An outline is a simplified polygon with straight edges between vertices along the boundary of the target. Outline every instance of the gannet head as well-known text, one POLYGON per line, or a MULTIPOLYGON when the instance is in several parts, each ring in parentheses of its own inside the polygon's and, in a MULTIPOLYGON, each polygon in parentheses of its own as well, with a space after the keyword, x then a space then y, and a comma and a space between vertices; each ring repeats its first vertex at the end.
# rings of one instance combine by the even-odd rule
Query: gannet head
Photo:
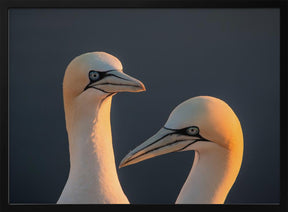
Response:
POLYGON ((124 73, 123 72, 123 68, 121 62, 115 57, 107 53, 103 52, 89 52, 81 55, 73 59, 68 66, 66 70, 63 82, 63 87, 64 99, 72 99, 82 95, 87 95, 89 92, 89 98, 92 98, 96 96, 99 98, 114 94, 120 92, 138 92, 145 91, 145 88, 142 82, 124 73))
POLYGON ((142 161, 156 156, 178 151, 193 150, 200 152, 206 152, 212 149, 217 145, 231 151, 238 148, 240 151, 243 146, 243 137, 240 123, 237 117, 231 108, 223 101, 214 97, 204 96, 199 96, 187 100, 176 107, 172 112, 163 128, 160 129, 156 134, 127 154, 120 163, 120 167, 122 167, 142 161))

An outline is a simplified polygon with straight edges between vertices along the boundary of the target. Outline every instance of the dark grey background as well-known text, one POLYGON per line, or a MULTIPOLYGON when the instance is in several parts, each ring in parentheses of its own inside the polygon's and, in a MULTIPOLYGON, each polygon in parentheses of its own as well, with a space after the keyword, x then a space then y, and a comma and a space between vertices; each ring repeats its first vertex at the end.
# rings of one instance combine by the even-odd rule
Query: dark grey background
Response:
MULTIPOLYGON (((279 9, 11 9, 9 13, 9 37, 10 113, 10 203, 56 203, 67 179, 69 168, 69 156, 62 95, 62 82, 66 66, 74 57, 86 52, 95 51, 104 51, 114 55, 120 59, 124 67, 124 72, 139 79, 146 85, 147 91, 143 93, 121 93, 113 97, 111 116, 114 150, 117 166, 126 153, 156 132, 166 121, 171 111, 184 100, 199 95, 208 95, 217 97, 227 102, 238 116, 243 128, 245 148, 242 167, 236 182, 227 198, 227 203, 279 203, 279 154, 280 150, 279 131, 279 32, 279 9)), ((125 192, 131 203, 174 203, 192 165, 194 152, 174 153, 155 158, 118 170, 120 181, 125 192)))

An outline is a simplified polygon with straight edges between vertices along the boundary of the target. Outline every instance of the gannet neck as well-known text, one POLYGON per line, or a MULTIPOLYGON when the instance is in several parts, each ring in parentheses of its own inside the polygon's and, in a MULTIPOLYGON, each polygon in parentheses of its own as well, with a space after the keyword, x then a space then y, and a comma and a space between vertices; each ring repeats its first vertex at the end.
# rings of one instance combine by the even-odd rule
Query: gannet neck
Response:
POLYGON ((73 103, 69 101, 70 108, 65 107, 66 123, 69 140, 70 162, 70 171, 68 179, 63 191, 58 202, 61 204, 98 204, 106 203, 115 204, 128 204, 129 202, 122 189, 119 181, 115 165, 114 153, 113 149, 110 122, 110 113, 112 97, 111 96, 94 101, 82 103, 81 99, 76 99, 73 103))
POLYGON ((195 157, 192 168, 186 181, 180 192, 176 201, 176 204, 223 204, 228 194, 236 179, 241 165, 242 159, 242 155, 243 147, 238 147, 235 151, 224 148, 219 145, 211 143, 214 147, 209 150, 205 151, 195 151, 195 157))

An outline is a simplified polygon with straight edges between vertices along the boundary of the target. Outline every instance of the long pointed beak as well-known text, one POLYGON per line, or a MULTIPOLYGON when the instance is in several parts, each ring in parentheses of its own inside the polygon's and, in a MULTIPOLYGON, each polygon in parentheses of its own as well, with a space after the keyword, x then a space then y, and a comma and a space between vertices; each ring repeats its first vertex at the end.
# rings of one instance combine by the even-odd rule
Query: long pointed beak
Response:
POLYGON ((104 79, 92 85, 93 86, 103 90, 107 92, 113 93, 116 92, 141 92, 146 90, 144 84, 140 81, 122 72, 116 71, 112 71, 106 75, 104 79))
POLYGON ((192 141, 190 136, 187 140, 187 136, 183 136, 176 134, 175 135, 175 131, 166 129, 165 128, 161 128, 156 134, 131 151, 124 157, 120 163, 119 168, 120 168, 133 164, 137 163, 141 161, 161 155, 173 152, 180 151, 181 151, 194 142, 192 141))

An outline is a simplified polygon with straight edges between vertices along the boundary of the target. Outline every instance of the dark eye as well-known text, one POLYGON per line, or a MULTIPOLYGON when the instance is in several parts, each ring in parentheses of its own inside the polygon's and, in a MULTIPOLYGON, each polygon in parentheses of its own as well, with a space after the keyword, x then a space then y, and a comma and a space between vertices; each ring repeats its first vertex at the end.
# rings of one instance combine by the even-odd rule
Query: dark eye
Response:
POLYGON ((89 78, 91 81, 95 81, 99 79, 100 78, 100 74, 96 71, 90 71, 89 74, 89 78))
POLYGON ((199 134, 199 130, 198 127, 190 127, 186 129, 186 132, 187 134, 192 136, 197 135, 199 134))

